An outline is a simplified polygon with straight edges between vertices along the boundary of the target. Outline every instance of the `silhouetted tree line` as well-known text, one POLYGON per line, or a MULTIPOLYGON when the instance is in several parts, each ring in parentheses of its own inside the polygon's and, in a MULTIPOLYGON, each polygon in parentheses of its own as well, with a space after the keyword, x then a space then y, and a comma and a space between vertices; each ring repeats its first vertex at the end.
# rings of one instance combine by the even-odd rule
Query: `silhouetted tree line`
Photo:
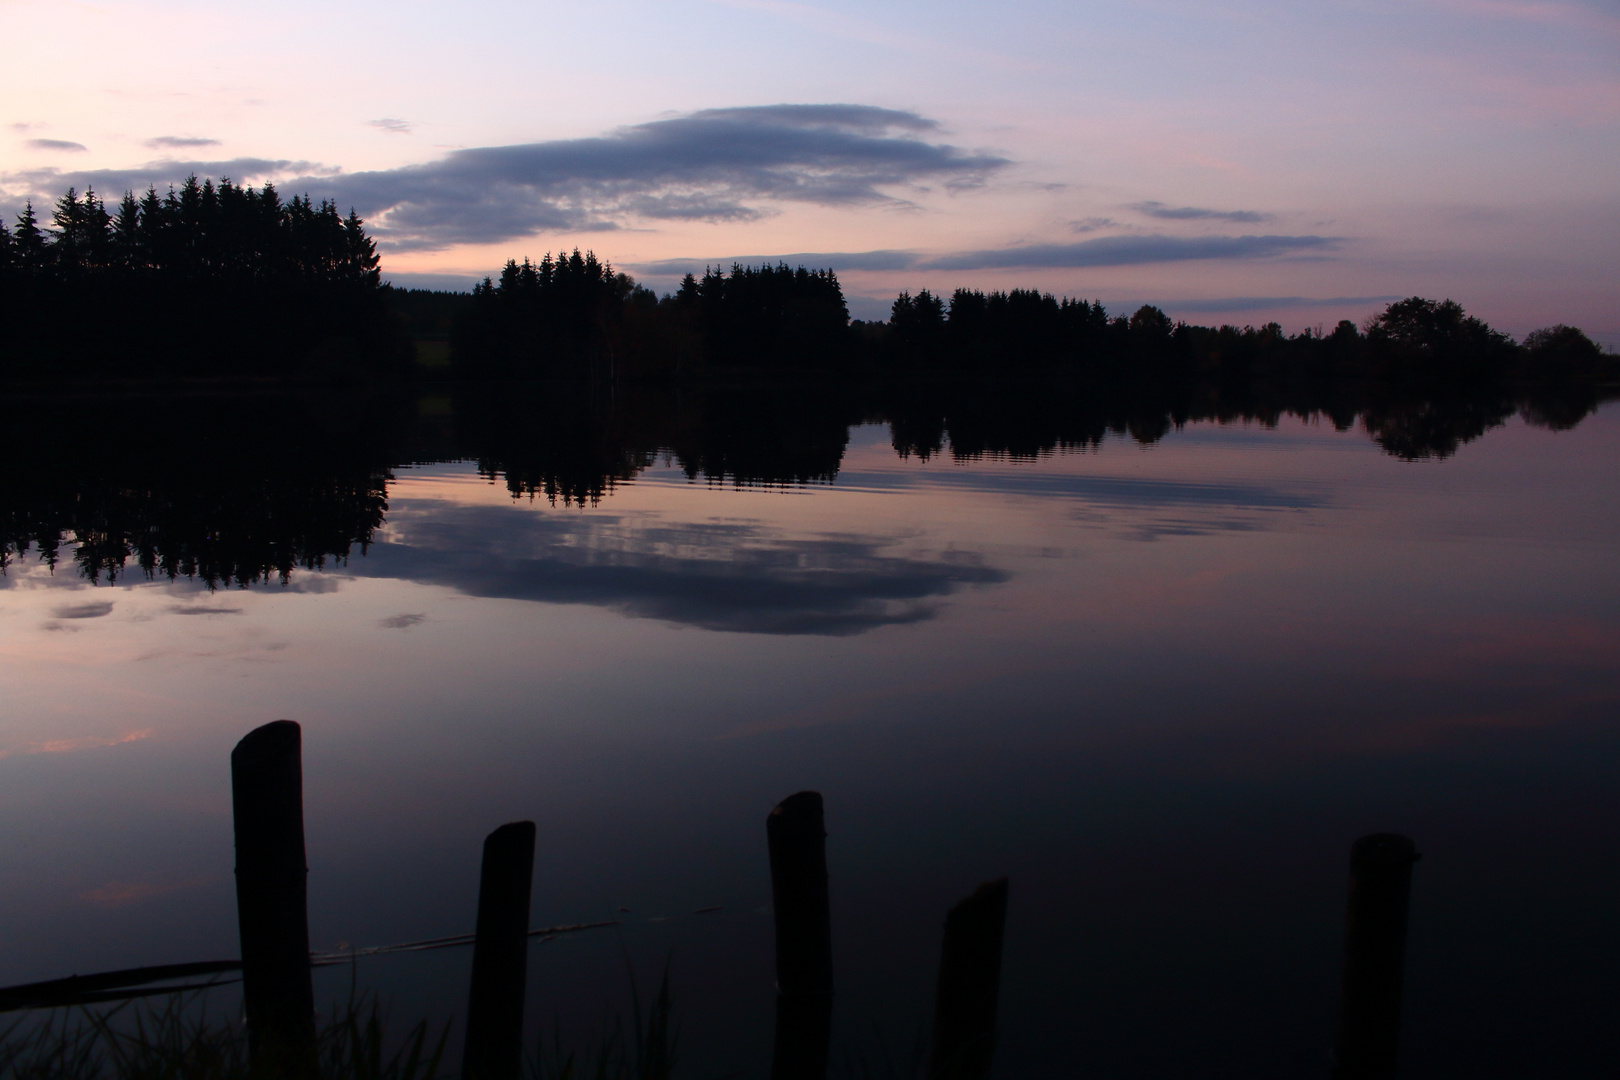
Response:
POLYGON ((1330 332, 1312 328, 1290 336, 1278 325, 1205 327, 1176 322, 1155 306, 1143 306, 1129 316, 1111 316, 1100 303, 1027 290, 985 292, 958 288, 948 301, 925 290, 898 296, 885 323, 852 322, 835 273, 776 265, 710 268, 661 299, 590 254, 547 257, 539 264, 509 262, 498 282, 482 282, 457 319, 453 355, 456 373, 465 378, 657 379, 693 375, 820 371, 849 375, 1066 375, 1109 380, 1230 377, 1357 378, 1402 382, 1606 380, 1620 375, 1620 363, 1575 328, 1560 325, 1533 333, 1520 345, 1451 302, 1414 297, 1391 304, 1362 328, 1343 320, 1330 332))
POLYGON ((1575 380, 1615 377, 1620 364, 1577 329, 1561 325, 1532 333, 1522 345, 1465 312, 1458 303, 1414 297, 1391 304, 1362 329, 1344 319, 1330 332, 1312 328, 1290 336, 1279 325, 1207 327, 1175 322, 1159 309, 1147 304, 1128 317, 1108 315, 1101 303, 1055 297, 1028 289, 988 293, 958 288, 947 303, 925 290, 896 298, 887 325, 861 328, 878 365, 890 369, 963 373, 1056 372, 1114 377, 1165 376, 1225 377, 1229 376, 1356 377, 1398 381, 1575 380))
POLYGON ((799 370, 842 358, 851 344, 847 307, 834 272, 781 265, 707 270, 701 279, 688 274, 676 292, 662 299, 594 256, 574 251, 571 255, 547 253, 539 263, 508 261, 498 280, 480 282, 457 323, 452 342, 456 374, 466 378, 567 378, 616 379, 621 376, 694 373, 713 369, 799 370))
POLYGON ((523 378, 612 377, 628 306, 654 298, 644 290, 638 290, 631 279, 589 253, 582 256, 577 249, 571 255, 545 256, 539 263, 508 261, 497 282, 487 278, 474 289, 471 300, 453 331, 453 355, 458 374, 471 378, 523 378))
POLYGON ((0 308, 5 347, 0 374, 39 377, 181 375, 275 376, 362 370, 400 373, 409 369, 409 343, 380 283, 376 248, 354 211, 343 217, 334 204, 296 195, 285 203, 272 184, 258 189, 193 177, 162 195, 150 187, 141 197, 127 191, 113 211, 90 189, 82 195, 71 189, 58 200, 46 225, 29 202, 11 229, 0 223, 0 308))
POLYGON ((850 376, 937 374, 952 376, 1061 375, 1112 381, 1169 377, 1358 378, 1400 382, 1563 382, 1620 378, 1620 363, 1571 326, 1549 327, 1516 344, 1454 303, 1414 297, 1391 305, 1363 328, 1343 320, 1330 332, 1284 333, 1279 325, 1205 327, 1176 322, 1151 305, 1126 316, 1110 315, 1101 304, 1029 290, 956 290, 948 301, 925 290, 896 298, 886 323, 852 322, 835 272, 781 264, 707 269, 662 299, 588 252, 511 263, 468 296, 393 289, 381 283, 375 246, 357 215, 298 195, 285 202, 272 184, 257 188, 193 177, 167 192, 126 193, 112 210, 93 191, 64 193, 44 223, 30 202, 11 227, 0 227, 0 376, 38 379, 176 376, 293 377, 412 373, 413 339, 449 341, 452 369, 462 380, 566 379, 616 383, 700 376, 818 371, 850 376))

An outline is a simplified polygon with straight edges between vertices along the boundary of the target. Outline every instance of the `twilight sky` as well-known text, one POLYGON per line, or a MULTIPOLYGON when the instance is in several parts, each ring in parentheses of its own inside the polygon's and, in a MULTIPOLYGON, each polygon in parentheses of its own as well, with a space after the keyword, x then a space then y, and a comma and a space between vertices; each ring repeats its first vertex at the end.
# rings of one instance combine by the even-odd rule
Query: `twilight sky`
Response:
POLYGON ((1365 316, 1399 295, 1448 296, 1514 334, 1562 320, 1620 348, 1620 9, 1613 0, 1136 0, 886 3, 693 0, 687 4, 292 0, 269 7, 169 0, 0 0, 9 30, 0 84, 0 206, 8 212, 90 182, 106 197, 198 172, 334 198, 365 216, 382 244, 385 274, 400 284, 463 287, 510 257, 587 246, 660 290, 704 263, 779 256, 838 269, 856 315, 879 318, 897 290, 1028 287, 1101 299, 1112 309, 1153 301, 1188 321, 1282 322, 1290 328, 1365 316))

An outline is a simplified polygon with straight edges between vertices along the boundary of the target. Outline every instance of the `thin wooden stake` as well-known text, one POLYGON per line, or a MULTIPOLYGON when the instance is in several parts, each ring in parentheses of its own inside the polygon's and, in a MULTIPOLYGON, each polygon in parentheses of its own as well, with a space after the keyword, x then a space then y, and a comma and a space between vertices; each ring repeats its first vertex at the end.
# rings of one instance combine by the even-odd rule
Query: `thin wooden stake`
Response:
POLYGON ((995 1042, 1001 962, 1009 881, 1004 878, 983 884, 948 912, 945 925, 935 1009, 932 1051, 929 1064, 929 1080, 988 1080, 995 1042))
POLYGON ((1360 838, 1352 845, 1341 1001, 1332 1075, 1335 1080, 1389 1080, 1395 1076, 1412 866, 1419 857, 1410 838, 1395 834, 1375 834, 1360 838))
POLYGON ((820 793, 807 791, 790 796, 771 811, 766 824, 771 872, 775 929, 777 989, 776 1034, 771 1074, 772 1080, 824 1080, 829 1058, 832 988, 830 921, 823 804, 820 793))
POLYGON ((257 1070, 294 1075, 312 1075, 315 1065, 315 1031, 307 916, 307 873, 302 809, 301 730, 297 723, 281 719, 253 730, 238 743, 231 755, 237 891, 244 1003, 248 1026, 250 1054, 257 1070))
POLYGON ((526 966, 536 826, 531 821, 507 823, 488 835, 484 843, 462 1075, 465 1080, 518 1080, 521 1065, 523 1016, 526 982, 526 966))

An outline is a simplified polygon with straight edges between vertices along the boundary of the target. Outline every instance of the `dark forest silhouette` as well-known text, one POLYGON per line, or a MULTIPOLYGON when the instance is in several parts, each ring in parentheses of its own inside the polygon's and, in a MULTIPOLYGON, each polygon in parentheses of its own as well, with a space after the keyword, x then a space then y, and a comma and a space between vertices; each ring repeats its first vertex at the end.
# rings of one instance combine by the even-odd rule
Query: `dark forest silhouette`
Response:
POLYGON ((440 354, 461 381, 564 380, 612 383, 821 372, 845 377, 1061 375, 1111 382, 1171 378, 1360 379, 1396 384, 1589 383, 1620 378, 1620 362, 1571 326, 1548 327, 1517 343, 1450 302, 1413 297, 1392 304, 1361 328, 1348 321, 1289 335, 1278 325, 1205 327, 1176 322, 1154 306, 1112 315, 1100 303, 1027 290, 900 294, 886 322, 852 321, 834 271, 774 265, 709 268, 661 298, 587 251, 513 262, 468 295, 394 289, 382 282, 374 243, 356 213, 341 214, 334 203, 193 177, 167 192, 126 193, 111 211, 93 191, 64 193, 44 224, 31 202, 0 238, 0 377, 95 381, 156 376, 255 379, 435 374, 426 358, 440 354))
MULTIPOLYGON (((1343 319, 1331 332, 1312 328, 1290 336, 1279 325, 1202 327, 1174 321, 1156 307, 1145 304, 1128 317, 1109 314, 1101 303, 1018 289, 991 293, 958 288, 947 301, 926 291, 898 296, 885 323, 851 322, 835 272, 780 264, 707 269, 701 279, 688 274, 676 291, 661 298, 587 252, 508 263, 497 282, 486 279, 453 316, 452 365, 461 379, 528 378, 623 381, 817 371, 845 377, 1063 375, 1110 381, 1171 378, 1368 379, 1394 383, 1570 383, 1620 378, 1620 358, 1604 353, 1582 331, 1562 324, 1534 332, 1520 345, 1452 302, 1413 297, 1389 305, 1363 328, 1343 319)), ((435 309, 442 320, 448 298, 435 309)))
POLYGON ((272 184, 259 189, 192 177, 161 196, 154 188, 139 197, 128 191, 113 211, 91 190, 63 194, 45 226, 30 202, 11 229, 0 227, 0 323, 5 327, 0 376, 129 378, 155 375, 277 377, 360 371, 405 373, 411 345, 380 281, 375 245, 354 211, 343 217, 334 204, 296 195, 285 203, 272 184))

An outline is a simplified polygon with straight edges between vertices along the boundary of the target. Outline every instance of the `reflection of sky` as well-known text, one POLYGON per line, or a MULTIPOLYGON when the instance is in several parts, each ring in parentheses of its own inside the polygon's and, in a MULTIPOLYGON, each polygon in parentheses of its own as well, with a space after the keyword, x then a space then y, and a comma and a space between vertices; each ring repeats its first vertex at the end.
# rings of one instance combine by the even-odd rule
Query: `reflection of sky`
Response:
MULTIPOLYGON (((540 823, 535 922, 568 922, 627 907, 626 942, 654 967, 671 946, 694 1054, 757 1059, 768 1007, 762 817, 773 801, 804 786, 827 792, 843 1024, 872 1019, 902 1043, 927 999, 940 913, 979 879, 1012 874, 1005 1058, 1016 1075, 1048 1075, 1080 1039, 1113 1076, 1187 1075, 1202 1060, 1247 1061, 1246 1075, 1305 1075, 1318 1067, 1330 1024, 1344 846, 1357 833, 1399 827, 1419 839, 1410 1060, 1422 1075, 1523 1076, 1532 1060, 1565 1061, 1570 1076, 1602 1049, 1583 1003, 1602 999, 1614 955, 1615 717, 1620 628, 1612 553, 1620 416, 1612 407, 1567 434, 1509 424, 1441 463, 1400 463, 1356 435, 1287 422, 1278 432, 1200 424, 1148 448, 1112 439, 1095 452, 1021 461, 898 460, 883 429, 858 429, 836 484, 783 491, 714 489, 656 468, 589 511, 518 500, 459 466, 401 471, 387 527, 369 556, 277 586, 210 592, 180 582, 90 587, 70 569, 13 563, 0 588, 0 982, 234 953, 226 755, 243 731, 281 715, 304 723, 315 947, 430 937, 470 926, 479 838, 500 821, 526 816, 540 823), (1510 985, 1537 985, 1536 1005, 1513 998, 1510 985)), ((551 942, 535 955, 536 996, 571 1016, 620 987, 614 942, 551 942)), ((455 1008, 464 972, 450 955, 366 969, 405 1001, 455 1008)))
POLYGON ((446 506, 439 500, 396 500, 390 510, 392 542, 380 545, 356 569, 366 574, 448 586, 472 596, 606 606, 630 614, 716 630, 793 634, 851 634, 884 625, 917 621, 932 616, 931 601, 965 584, 999 582, 1006 575, 986 568, 972 554, 946 558, 892 554, 893 539, 853 534, 831 534, 800 538, 775 537, 759 523, 744 520, 666 523, 651 515, 628 520, 609 513, 580 517, 534 514, 508 508, 446 506))

